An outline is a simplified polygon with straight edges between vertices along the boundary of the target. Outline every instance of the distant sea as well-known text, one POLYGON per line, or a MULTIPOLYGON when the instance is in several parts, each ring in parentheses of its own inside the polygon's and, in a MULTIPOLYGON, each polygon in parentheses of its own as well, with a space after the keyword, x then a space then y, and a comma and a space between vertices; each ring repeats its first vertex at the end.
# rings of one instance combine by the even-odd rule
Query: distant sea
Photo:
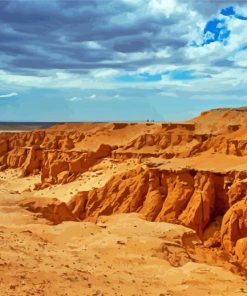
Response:
POLYGON ((0 131, 27 131, 37 129, 48 128, 52 126, 63 122, 0 122, 0 131))

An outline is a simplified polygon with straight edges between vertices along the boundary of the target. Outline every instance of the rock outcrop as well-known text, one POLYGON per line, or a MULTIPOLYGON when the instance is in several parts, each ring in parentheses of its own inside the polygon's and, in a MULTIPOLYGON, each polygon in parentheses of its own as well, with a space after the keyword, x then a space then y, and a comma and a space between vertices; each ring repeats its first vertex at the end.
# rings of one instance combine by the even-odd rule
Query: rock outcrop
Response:
POLYGON ((68 208, 66 204, 67 203, 62 202, 55 198, 52 199, 48 198, 26 198, 19 202, 19 205, 23 207, 32 212, 37 213, 42 217, 45 218, 50 221, 54 224, 58 224, 64 221, 76 221, 75 217, 68 208))
POLYGON ((111 146, 102 144, 95 152, 89 152, 67 151, 69 152, 55 150, 51 151, 47 151, 43 152, 43 163, 41 169, 41 184, 50 184, 65 183, 73 181, 78 175, 86 171, 95 164, 101 159, 110 155, 111 153, 111 146))
POLYGON ((24 176, 41 172, 43 182, 52 184, 69 182, 75 179, 79 173, 83 172, 100 159, 106 157, 110 157, 118 159, 139 158, 140 160, 151 157, 159 157, 163 159, 193 157, 208 152, 228 155, 247 156, 247 123, 245 119, 247 111, 243 109, 231 111, 227 109, 222 111, 211 111, 192 121, 187 123, 90 123, 58 125, 50 129, 25 132, 6 132, 0 133, 0 171, 9 168, 22 168, 24 176), (235 116, 241 121, 237 125, 235 116), (206 128, 202 131, 201 127, 204 123, 206 128), (211 121, 215 117, 218 121, 211 121), (223 123, 227 128, 223 130, 223 123), (216 132, 212 133, 212 126, 216 132))
POLYGON ((23 177, 34 174, 41 174, 41 183, 44 184, 38 187, 40 188, 44 187, 48 184, 64 183, 72 181, 76 178, 78 174, 82 173, 99 160, 105 157, 110 156, 112 149, 111 145, 102 144, 94 151, 86 151, 81 149, 75 150, 75 145, 84 139, 84 133, 74 132, 67 134, 61 132, 35 131, 34 132, 12 133, 0 133, 0 170, 3 170, 7 168, 21 168, 23 177))
MULTIPOLYGON (((233 251, 235 246, 238 241, 239 240, 247 236, 247 202, 246 198, 231 206, 230 208, 226 213, 224 216, 222 223, 221 230, 221 237, 223 246, 227 251, 231 252, 233 251)), ((237 249, 241 248, 240 242, 237 249)))
MULTIPOLYGON (((203 171, 186 170, 186 169, 174 171, 161 171, 140 166, 139 168, 113 177, 104 187, 78 193, 68 204, 69 209, 80 219, 95 219, 102 215, 110 215, 114 213, 140 212, 147 220, 154 221, 163 221, 182 224, 195 230, 202 239, 203 233, 214 219, 220 216, 224 216, 227 209, 232 210, 239 205, 236 203, 232 208, 230 202, 233 194, 235 200, 240 200, 246 196, 247 190, 234 192, 233 188, 236 188, 236 184, 240 181, 238 173, 232 173, 227 175, 203 171), (229 187, 229 179, 233 183, 229 187)), ((228 216, 232 214, 227 213, 223 220, 223 226, 230 227, 228 216)), ((223 246, 227 246, 224 238, 223 241, 223 246)), ((243 201, 238 202, 243 204, 243 201)))

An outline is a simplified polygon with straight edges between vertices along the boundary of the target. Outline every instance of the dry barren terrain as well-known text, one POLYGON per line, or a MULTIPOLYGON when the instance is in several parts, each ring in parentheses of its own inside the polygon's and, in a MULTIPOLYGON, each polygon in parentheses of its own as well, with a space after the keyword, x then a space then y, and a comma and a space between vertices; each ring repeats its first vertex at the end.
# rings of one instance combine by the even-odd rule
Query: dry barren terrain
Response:
POLYGON ((76 123, 58 124, 48 128, 29 131, 1 131, 0 136, 0 295, 43 295, 47 296, 104 295, 158 295, 182 296, 201 295, 247 295, 246 273, 247 261, 247 108, 234 109, 218 109, 205 112, 191 121, 180 123, 76 123))

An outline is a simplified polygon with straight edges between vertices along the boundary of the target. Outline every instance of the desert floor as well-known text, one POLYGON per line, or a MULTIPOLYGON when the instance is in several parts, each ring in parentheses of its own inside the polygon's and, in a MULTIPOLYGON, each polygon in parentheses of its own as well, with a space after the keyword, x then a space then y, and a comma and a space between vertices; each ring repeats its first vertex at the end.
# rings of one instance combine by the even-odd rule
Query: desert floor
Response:
MULTIPOLYGON (((101 217, 97 224, 86 222, 65 222, 56 226, 18 206, 17 203, 26 193, 20 193, 37 182, 37 177, 19 178, 19 170, 8 170, 0 174, 0 238, 1 242, 0 261, 0 295, 16 296, 33 295, 55 296, 114 295, 155 295, 159 296, 224 295, 247 295, 247 284, 245 278, 228 271, 231 267, 226 258, 220 258, 220 254, 211 254, 202 247, 192 231, 182 226, 165 223, 147 222, 136 214, 122 214, 109 217, 101 217)), ((109 176, 103 173, 95 176, 97 182, 104 182, 109 176)), ((85 186, 89 186, 92 181, 88 174, 94 174, 93 170, 85 175, 85 186)), ((61 191, 61 184, 50 189, 52 195, 61 191)), ((71 183, 66 192, 73 191, 80 179, 71 183)), ((115 168, 114 164, 110 164, 114 173, 115 168)), ((48 193, 46 189, 38 193, 48 193)), ((105 165, 110 165, 106 159, 105 165)))

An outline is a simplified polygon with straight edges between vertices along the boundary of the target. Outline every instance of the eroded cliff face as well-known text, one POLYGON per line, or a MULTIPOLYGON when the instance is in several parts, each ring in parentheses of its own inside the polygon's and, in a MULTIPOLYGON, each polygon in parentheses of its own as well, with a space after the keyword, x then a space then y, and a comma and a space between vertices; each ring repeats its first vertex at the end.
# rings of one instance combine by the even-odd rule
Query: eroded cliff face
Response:
POLYGON ((233 251, 235 246, 237 245, 236 250, 237 248, 237 254, 239 254, 239 250, 243 248, 244 254, 246 251, 246 247, 244 242, 240 239, 246 238, 247 234, 247 201, 246 194, 244 199, 239 201, 230 208, 226 213, 223 218, 221 230, 221 238, 224 249, 230 252, 233 251))
POLYGON ((146 219, 150 221, 175 223, 184 225, 196 231, 199 237, 204 243, 205 247, 220 249, 230 256, 234 262, 238 262, 243 268, 247 269, 247 262, 246 258, 247 250, 247 200, 246 202, 247 191, 246 180, 247 172, 241 172, 217 173, 206 171, 200 171, 184 169, 175 171, 167 171, 140 166, 137 169, 115 176, 103 187, 89 191, 80 192, 73 197, 67 204, 73 216, 81 220, 92 221, 96 221, 100 216, 121 213, 138 212, 146 219))
POLYGON ((55 150, 51 151, 44 151, 42 164, 40 168, 41 176, 41 182, 40 187, 45 186, 51 184, 63 183, 67 183, 75 180, 78 175, 86 171, 91 167, 99 160, 110 155, 112 149, 111 146, 102 144, 95 152, 89 152, 67 151, 59 151, 55 150))
MULTIPOLYGON (((151 169, 140 166, 136 169, 113 177, 104 187, 78 193, 68 204, 71 211, 80 219, 85 219, 89 220, 94 219, 102 215, 109 215, 117 213, 140 212, 147 220, 154 221, 162 221, 174 223, 179 223, 193 229, 203 238, 203 233, 217 217, 223 217, 222 228, 229 227, 229 214, 229 210, 233 211, 235 207, 239 208, 239 203, 245 206, 244 199, 247 194, 247 189, 245 181, 246 175, 235 172, 224 174, 183 169, 175 171, 160 171, 157 169, 151 169), (239 185, 243 183, 243 187, 239 185)), ((243 231, 245 233, 245 227, 243 231)))
POLYGON ((151 168, 144 165, 140 165, 135 169, 113 176, 103 187, 77 193, 67 204, 55 200, 30 198, 22 201, 21 205, 34 212, 39 212, 46 218, 56 224, 68 220, 80 220, 96 222, 102 216, 108 216, 112 214, 138 212, 147 220, 158 222, 166 222, 184 225, 194 230, 208 248, 221 248, 226 252, 235 256, 243 266, 247 267, 244 256, 246 252, 247 220, 247 204, 246 200, 247 192, 246 179, 247 173, 235 171, 224 173, 186 169, 174 170, 164 170, 157 168, 151 168))
POLYGON ((171 123, 167 124, 157 123, 112 123, 68 124, 45 130, 39 130, 30 132, 12 133, 8 132, 0 133, 0 171, 9 168, 21 168, 22 176, 40 175, 40 181, 35 187, 36 191, 52 185, 72 182, 106 157, 121 162, 126 159, 139 158, 139 164, 135 169, 127 170, 121 174, 115 174, 104 186, 87 191, 81 191, 70 200, 67 205, 58 201, 41 202, 37 203, 28 200, 22 202, 30 211, 40 212, 54 223, 61 223, 65 214, 64 220, 85 220, 96 221, 100 216, 121 213, 138 212, 150 221, 178 223, 195 230, 208 247, 220 247, 229 253, 234 254, 238 260, 245 264, 247 225, 247 208, 245 200, 247 193, 247 172, 241 160, 246 161, 247 151, 247 123, 242 110, 240 124, 236 124, 235 117, 227 110, 223 115, 221 111, 217 115, 205 113, 200 118, 188 123, 171 123), (218 154, 218 159, 224 158, 233 160, 239 164, 231 170, 211 169, 200 169, 197 163, 206 155, 209 159, 218 154), (162 165, 172 160, 186 159, 183 165, 179 164, 171 168, 165 168, 152 162, 152 158, 159 159, 162 165), (194 158, 198 159, 190 166, 185 163, 194 158), (220 121, 219 125, 212 121, 213 116, 220 121), (221 122, 224 118, 228 119, 224 126, 221 122), (206 118, 210 118, 210 122, 206 124, 206 118))
POLYGON ((36 132, 13 133, 0 133, 0 171, 9 168, 21 168, 23 177, 34 174, 41 174, 41 183, 37 185, 37 189, 43 188, 50 184, 65 183, 73 181, 79 174, 87 170, 99 160, 110 155, 112 149, 110 145, 102 144, 94 151, 74 150, 75 144, 83 140, 85 134, 77 132, 73 133, 34 131, 36 132))
POLYGON ((105 157, 110 157, 121 160, 132 158, 145 159, 151 157, 158 157, 162 159, 181 158, 186 158, 200 155, 207 152, 228 155, 243 156, 247 156, 247 131, 242 127, 238 129, 229 129, 226 133, 212 134, 200 134, 197 129, 195 124, 188 123, 154 124, 150 123, 146 124, 109 124, 100 123, 92 125, 88 131, 83 124, 83 128, 62 130, 60 128, 17 133, 12 133, 8 132, 0 133, 0 171, 9 168, 22 168, 24 176, 41 173, 42 183, 52 184, 69 182, 75 179, 77 175, 83 172, 93 165, 99 160, 105 157))

